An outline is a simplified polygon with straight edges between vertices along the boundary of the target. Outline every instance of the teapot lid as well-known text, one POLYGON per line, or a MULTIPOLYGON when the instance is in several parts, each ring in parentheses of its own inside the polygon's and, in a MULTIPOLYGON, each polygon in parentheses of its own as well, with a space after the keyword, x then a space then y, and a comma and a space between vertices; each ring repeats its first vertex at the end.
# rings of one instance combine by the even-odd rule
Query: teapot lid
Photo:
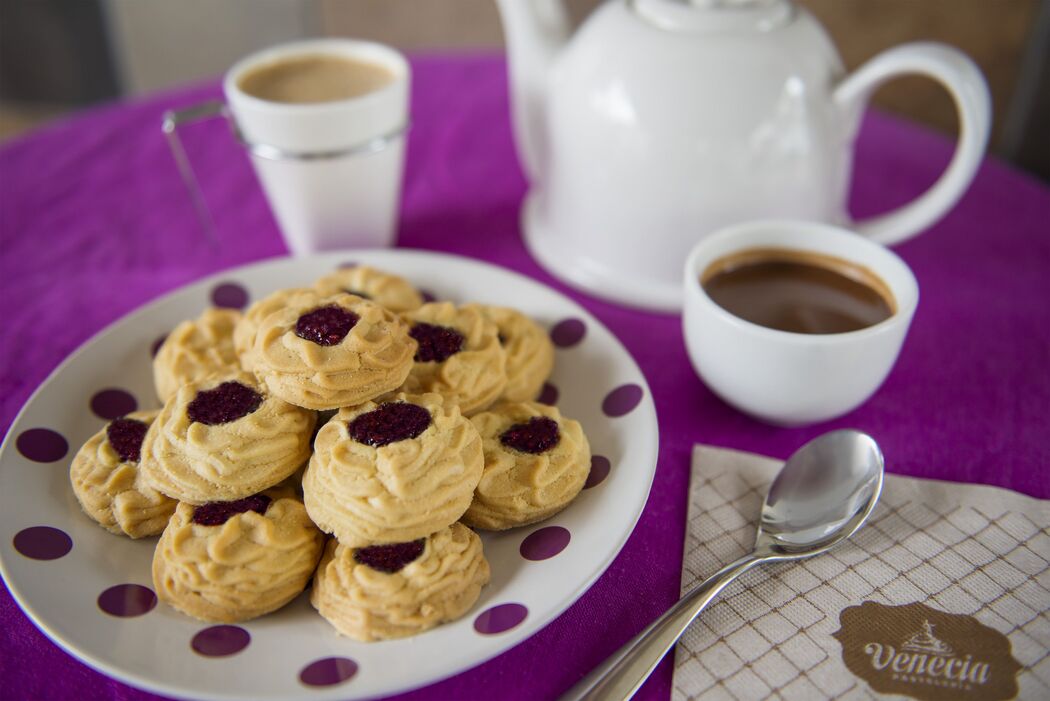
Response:
POLYGON ((691 32, 715 32, 741 30, 768 31, 788 23, 794 17, 794 6, 787 0, 628 0, 629 4, 640 17, 662 29, 691 32))

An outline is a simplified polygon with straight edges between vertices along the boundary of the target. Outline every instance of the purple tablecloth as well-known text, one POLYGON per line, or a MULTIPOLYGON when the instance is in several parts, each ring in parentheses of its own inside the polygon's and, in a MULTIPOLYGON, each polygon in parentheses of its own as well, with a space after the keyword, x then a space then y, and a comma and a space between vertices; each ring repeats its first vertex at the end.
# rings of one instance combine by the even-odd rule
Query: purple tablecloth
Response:
MULTIPOLYGON (((990 159, 961 203, 939 225, 896 249, 913 268, 921 285, 921 302, 898 364, 877 396, 842 420, 804 429, 777 429, 757 423, 724 405, 701 384, 689 366, 677 318, 625 309, 570 292, 618 335, 642 367, 654 392, 662 438, 658 470, 647 507, 631 539, 604 576, 564 615, 526 642, 484 665, 403 698, 548 698, 555 697, 672 603, 678 595, 691 445, 701 442, 783 456, 830 427, 853 426, 869 431, 882 443, 890 472, 1004 486, 1043 498, 1050 493, 1050 189, 990 159)), ((216 84, 99 109, 8 144, 0 152, 0 307, 4 330, 0 340, 0 423, 5 431, 30 393, 64 357, 99 329, 156 296, 222 268, 285 253, 284 245, 247 161, 220 122, 189 127, 185 139, 222 237, 219 251, 208 248, 159 129, 162 110, 220 94, 216 84)), ((499 57, 425 57, 414 61, 413 112, 399 245, 464 254, 512 268, 565 291, 527 255, 518 231, 518 209, 526 187, 514 154, 509 125, 504 62, 499 57)), ((0 594, 0 689, 12 699, 142 699, 150 697, 84 667, 52 644, 24 617, 5 589, 0 594)), ((862 216, 903 203, 932 183, 950 157, 950 141, 894 119, 871 114, 860 132, 853 210, 862 216)), ((643 689, 642 698, 666 699, 671 685, 667 660, 643 689)))

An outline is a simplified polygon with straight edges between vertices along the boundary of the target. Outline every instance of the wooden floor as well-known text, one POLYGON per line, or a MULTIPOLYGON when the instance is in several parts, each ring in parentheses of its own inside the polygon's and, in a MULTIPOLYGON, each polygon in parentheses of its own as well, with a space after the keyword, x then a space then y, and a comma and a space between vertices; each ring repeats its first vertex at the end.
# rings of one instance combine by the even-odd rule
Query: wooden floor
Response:
MULTIPOLYGON (((993 137, 993 151, 1011 102, 1029 31, 1035 20, 1040 0, 797 0, 823 22, 838 45, 847 67, 854 68, 883 49, 910 40, 935 40, 954 44, 970 54, 984 70, 992 89, 996 119, 993 137)), ((272 36, 305 36, 317 34, 368 37, 409 50, 428 49, 496 48, 502 45, 502 34, 493 0, 300 0, 292 13, 284 0, 225 0, 205 12, 218 13, 212 35, 222 35, 222 21, 229 22, 229 33, 246 42, 273 43, 272 36), (251 14, 235 11, 239 2, 251 5, 251 14), (266 14, 273 14, 271 26, 266 26, 266 14)), ((196 51, 186 57, 178 32, 180 12, 187 14, 187 27, 200 25, 196 7, 213 0, 188 0, 178 3, 142 3, 137 0, 110 0, 114 30, 123 46, 117 53, 137 57, 138 71, 123 69, 129 92, 143 92, 221 72, 229 62, 230 47, 196 51)), ((954 107, 946 93, 930 80, 908 77, 883 87, 875 97, 876 104, 950 133, 956 129, 954 107)), ((0 141, 37 126, 65 111, 55 106, 0 104, 0 141)), ((601 0, 566 0, 574 19, 583 18, 601 0)))
POLYGON ((0 104, 0 142, 29 131, 59 116, 65 114, 69 111, 58 107, 45 107, 37 105, 24 105, 0 104))

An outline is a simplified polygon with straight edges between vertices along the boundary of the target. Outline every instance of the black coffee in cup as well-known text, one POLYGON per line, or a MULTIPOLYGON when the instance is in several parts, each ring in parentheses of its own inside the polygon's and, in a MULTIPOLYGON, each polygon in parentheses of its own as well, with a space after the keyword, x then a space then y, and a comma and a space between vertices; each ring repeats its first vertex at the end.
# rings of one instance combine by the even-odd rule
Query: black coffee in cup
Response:
POLYGON ((873 326, 891 317, 896 312, 896 303, 888 285, 872 271, 858 264, 829 255, 799 250, 772 248, 751 248, 714 260, 699 278, 703 289, 714 302, 734 316, 771 329, 806 334, 833 334, 854 331, 873 326))

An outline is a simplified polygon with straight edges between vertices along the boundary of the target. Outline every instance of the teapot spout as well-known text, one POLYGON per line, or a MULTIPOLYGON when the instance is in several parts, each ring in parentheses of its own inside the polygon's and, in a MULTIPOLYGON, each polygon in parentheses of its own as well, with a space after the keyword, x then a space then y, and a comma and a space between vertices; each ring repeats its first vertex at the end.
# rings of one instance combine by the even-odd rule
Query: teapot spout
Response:
POLYGON ((542 170, 541 164, 545 157, 546 147, 545 120, 547 82, 550 66, 568 39, 570 32, 568 18, 562 0, 496 0, 502 22, 507 47, 511 102, 515 141, 520 159, 530 181, 535 182, 542 170))

